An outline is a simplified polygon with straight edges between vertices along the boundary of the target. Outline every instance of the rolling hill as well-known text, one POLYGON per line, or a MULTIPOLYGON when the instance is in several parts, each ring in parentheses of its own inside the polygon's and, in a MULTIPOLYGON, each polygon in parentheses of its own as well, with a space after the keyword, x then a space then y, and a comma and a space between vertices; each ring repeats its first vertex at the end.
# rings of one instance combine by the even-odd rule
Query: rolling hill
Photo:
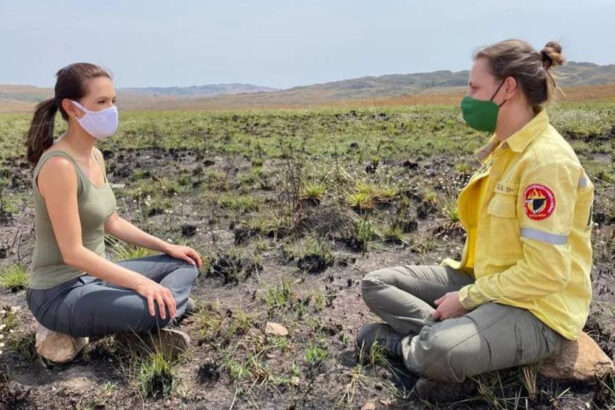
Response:
MULTIPOLYGON (((338 103, 342 101, 356 100, 385 99, 421 95, 461 93, 465 88, 469 71, 435 71, 430 73, 392 74, 375 77, 369 76, 339 81, 296 87, 280 90, 248 84, 215 84, 187 87, 165 87, 125 88, 117 89, 121 109, 199 109, 265 107, 288 107, 338 103)), ((571 62, 556 70, 563 88, 615 84, 615 64, 607 65, 600 65, 584 62, 571 62)), ((0 111, 30 111, 36 103, 52 95, 52 89, 29 86, 0 85, 0 111)))

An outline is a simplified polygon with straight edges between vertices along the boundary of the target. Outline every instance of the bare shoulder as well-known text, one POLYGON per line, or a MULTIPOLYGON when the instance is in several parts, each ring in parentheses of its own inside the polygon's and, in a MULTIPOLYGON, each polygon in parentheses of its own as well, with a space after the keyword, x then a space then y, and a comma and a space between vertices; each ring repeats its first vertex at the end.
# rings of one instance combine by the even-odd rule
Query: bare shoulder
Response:
POLYGON ((74 174, 74 165, 70 160, 65 157, 61 156, 53 156, 45 161, 41 167, 39 175, 48 174, 60 176, 65 175, 68 173, 74 174))
POLYGON ((77 187, 77 177, 74 165, 69 159, 59 156, 55 156, 50 158, 42 165, 37 178, 37 184, 40 193, 44 196, 46 192, 62 193, 64 194, 70 192, 75 191, 77 187))

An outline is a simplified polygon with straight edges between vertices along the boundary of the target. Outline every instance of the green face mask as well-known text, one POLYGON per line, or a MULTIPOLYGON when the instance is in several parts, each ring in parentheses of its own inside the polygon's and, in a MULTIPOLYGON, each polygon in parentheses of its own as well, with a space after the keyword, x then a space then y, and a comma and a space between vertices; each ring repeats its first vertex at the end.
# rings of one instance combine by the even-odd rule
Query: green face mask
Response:
POLYGON ((479 100, 469 96, 463 97, 461 104, 462 115, 466 123, 471 127, 479 131, 486 131, 491 132, 495 131, 499 109, 506 101, 499 105, 499 106, 492 101, 499 91, 505 81, 502 81, 498 88, 489 100, 479 100))

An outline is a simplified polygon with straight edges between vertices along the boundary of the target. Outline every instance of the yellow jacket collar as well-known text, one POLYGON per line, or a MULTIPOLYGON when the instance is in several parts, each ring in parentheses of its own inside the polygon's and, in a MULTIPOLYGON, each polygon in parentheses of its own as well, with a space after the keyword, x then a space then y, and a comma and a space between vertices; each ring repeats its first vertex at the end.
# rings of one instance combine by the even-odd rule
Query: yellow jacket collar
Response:
POLYGON ((546 109, 542 109, 534 118, 518 131, 508 138, 505 142, 510 147, 513 152, 523 152, 533 139, 549 125, 549 118, 546 109))
POLYGON ((489 155, 500 143, 495 134, 494 134, 487 143, 473 153, 479 161, 484 163, 489 155))
MULTIPOLYGON (((541 108, 541 111, 529 122, 523 127, 508 138, 502 145, 507 145, 514 152, 522 152, 536 136, 546 128, 549 123, 549 118, 546 110, 541 108)), ((475 151, 475 155, 478 160, 483 162, 489 155, 500 143, 496 135, 494 134, 485 145, 475 151)))

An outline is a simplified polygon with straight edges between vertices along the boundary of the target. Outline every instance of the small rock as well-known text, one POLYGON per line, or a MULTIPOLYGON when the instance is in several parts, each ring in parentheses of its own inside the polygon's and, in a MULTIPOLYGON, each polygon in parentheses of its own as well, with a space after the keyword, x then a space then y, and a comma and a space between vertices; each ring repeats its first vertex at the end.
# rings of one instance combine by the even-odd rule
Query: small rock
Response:
POLYGON ((287 336, 289 332, 288 331, 285 327, 277 323, 271 322, 267 322, 266 324, 265 333, 269 335, 280 336, 287 336))
POLYGON ((79 338, 47 329, 37 321, 35 345, 37 353, 46 359, 58 363, 71 362, 88 342, 88 338, 79 338))
POLYGON ((375 402, 371 401, 367 402, 361 407, 361 410, 375 410, 376 408, 376 406, 375 402))
POLYGON ((294 377, 291 377, 290 382, 293 386, 299 386, 300 382, 300 378, 296 376, 292 376, 294 377))
POLYGON ((539 371, 543 376, 555 379, 584 382, 593 382, 604 377, 608 374, 613 372, 614 368, 612 360, 604 353, 594 340, 589 337, 585 332, 582 332, 576 341, 566 341, 564 345, 560 351, 550 358, 542 362, 539 371))

